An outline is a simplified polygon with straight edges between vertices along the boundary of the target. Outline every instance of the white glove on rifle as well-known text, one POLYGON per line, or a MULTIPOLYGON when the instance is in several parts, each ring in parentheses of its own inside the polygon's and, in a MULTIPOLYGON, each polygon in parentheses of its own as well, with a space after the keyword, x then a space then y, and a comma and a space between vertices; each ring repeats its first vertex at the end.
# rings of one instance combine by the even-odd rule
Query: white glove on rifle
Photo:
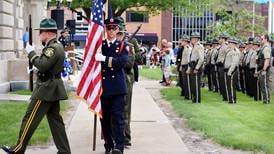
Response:
POLYGON ((32 51, 34 51, 34 46, 30 45, 29 42, 28 42, 25 49, 28 54, 32 51))
POLYGON ((95 57, 96 61, 105 61, 106 57, 107 56, 105 56, 100 53, 96 53, 95 57))

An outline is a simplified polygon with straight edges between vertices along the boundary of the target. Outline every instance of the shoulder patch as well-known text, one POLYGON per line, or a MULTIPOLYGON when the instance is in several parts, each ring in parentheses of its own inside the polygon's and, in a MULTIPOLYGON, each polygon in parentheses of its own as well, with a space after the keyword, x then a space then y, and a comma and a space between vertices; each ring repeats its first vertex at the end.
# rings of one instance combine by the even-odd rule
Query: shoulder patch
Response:
POLYGON ((130 46, 127 45, 126 48, 127 51, 130 52, 130 46))
POLYGON ((54 49, 52 48, 47 48, 44 54, 48 57, 52 57, 54 54, 54 49))

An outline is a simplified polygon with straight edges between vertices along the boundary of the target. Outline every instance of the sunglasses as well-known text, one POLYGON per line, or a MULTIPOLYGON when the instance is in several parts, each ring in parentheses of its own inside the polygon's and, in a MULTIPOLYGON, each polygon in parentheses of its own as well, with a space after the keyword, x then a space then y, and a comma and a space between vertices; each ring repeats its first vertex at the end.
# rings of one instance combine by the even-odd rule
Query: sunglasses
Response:
POLYGON ((107 26, 106 29, 109 30, 114 30, 114 31, 118 29, 118 27, 116 26, 107 26))

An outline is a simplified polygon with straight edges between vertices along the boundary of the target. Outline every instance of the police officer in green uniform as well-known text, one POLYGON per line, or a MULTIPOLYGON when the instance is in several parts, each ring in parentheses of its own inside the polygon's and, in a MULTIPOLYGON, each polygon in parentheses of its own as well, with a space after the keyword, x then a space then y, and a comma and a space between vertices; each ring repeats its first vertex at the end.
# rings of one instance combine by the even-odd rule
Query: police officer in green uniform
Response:
POLYGON ((263 103, 267 104, 270 103, 270 96, 269 83, 269 79, 271 63, 271 47, 269 43, 270 39, 268 35, 266 34, 261 37, 263 45, 259 51, 258 56, 257 71, 258 71, 260 87, 263 95, 263 103))
POLYGON ((64 50, 62 44, 58 43, 56 38, 57 30, 56 22, 52 19, 45 19, 41 21, 39 30, 40 30, 39 36, 42 43, 46 47, 44 47, 41 55, 39 57, 34 51, 34 47, 27 44, 26 50, 28 53, 28 57, 33 65, 38 69, 36 86, 32 94, 30 102, 26 113, 24 117, 22 122, 18 140, 15 145, 10 147, 4 146, 2 148, 4 151, 10 154, 21 154, 25 153, 28 142, 42 119, 46 115, 48 120, 49 126, 55 143, 58 150, 57 154, 69 154, 71 153, 69 144, 65 130, 65 126, 62 118, 60 114, 60 105, 59 101, 67 99, 67 96, 61 76, 61 71, 63 70, 63 66, 65 55, 64 50))
POLYGON ((239 52, 237 48, 236 47, 237 41, 235 38, 231 38, 229 39, 228 40, 228 44, 229 42, 228 49, 224 60, 224 64, 225 80, 226 78, 225 85, 225 90, 228 100, 229 103, 236 103, 236 86, 237 70, 236 72, 239 62, 239 52))
POLYGON ((124 41, 124 44, 128 52, 128 60, 124 68, 126 81, 127 89, 127 93, 125 97, 125 101, 124 118, 125 125, 124 136, 124 145, 127 146, 131 146, 131 131, 130 127, 131 115, 132 94, 133 86, 135 80, 134 79, 134 75, 133 68, 135 61, 135 49, 133 44, 131 43, 126 39, 125 38, 127 34, 127 32, 124 28, 124 20, 120 21, 119 28, 120 32, 117 33, 117 39, 121 41, 124 41))
POLYGON ((190 81, 191 81, 190 85, 192 98, 192 102, 195 103, 201 103, 201 96, 200 91, 201 83, 200 85, 201 79, 202 67, 204 60, 204 48, 202 44, 201 45, 199 41, 200 37, 200 33, 198 32, 193 32, 191 35, 191 43, 193 46, 193 47, 190 54, 190 60, 189 64, 188 71, 190 74, 190 81))

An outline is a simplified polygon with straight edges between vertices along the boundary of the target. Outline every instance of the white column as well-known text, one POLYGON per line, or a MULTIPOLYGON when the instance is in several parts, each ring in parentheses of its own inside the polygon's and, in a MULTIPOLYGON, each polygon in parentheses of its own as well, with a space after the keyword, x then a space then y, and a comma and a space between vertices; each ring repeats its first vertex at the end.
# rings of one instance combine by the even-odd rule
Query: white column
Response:
POLYGON ((273 26, 273 12, 272 14, 273 11, 272 0, 269 0, 268 13, 268 32, 269 34, 273 33, 273 28, 272 30, 273 26))

